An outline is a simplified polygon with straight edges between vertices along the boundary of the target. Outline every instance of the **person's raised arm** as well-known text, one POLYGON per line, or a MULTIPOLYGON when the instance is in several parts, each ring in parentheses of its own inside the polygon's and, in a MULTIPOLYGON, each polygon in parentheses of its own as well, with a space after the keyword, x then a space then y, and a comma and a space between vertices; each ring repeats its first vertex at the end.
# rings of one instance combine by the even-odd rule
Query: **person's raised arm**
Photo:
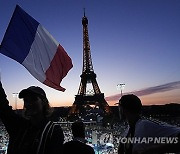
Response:
POLYGON ((9 100, 8 102, 7 97, 3 88, 2 85, 1 80, 0 82, 0 115, 4 113, 4 109, 5 111, 8 110, 12 110, 12 108, 13 107, 9 106, 9 100))
POLYGON ((19 125, 17 125, 21 122, 20 119, 23 119, 21 117, 16 114, 13 110, 11 106, 9 106, 9 100, 8 102, 6 94, 2 86, 1 80, 0 82, 0 118, 5 126, 7 131, 8 131, 9 135, 11 135, 11 132, 15 132, 19 125))

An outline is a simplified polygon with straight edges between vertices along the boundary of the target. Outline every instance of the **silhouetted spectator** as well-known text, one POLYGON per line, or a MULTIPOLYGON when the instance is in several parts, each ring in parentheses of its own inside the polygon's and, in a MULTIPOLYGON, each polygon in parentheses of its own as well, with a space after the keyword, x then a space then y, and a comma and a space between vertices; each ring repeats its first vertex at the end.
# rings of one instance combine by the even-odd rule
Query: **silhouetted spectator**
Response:
POLYGON ((118 154, 145 153, 153 154, 157 153, 176 152, 180 152, 180 129, 179 127, 175 127, 167 124, 162 124, 145 119, 141 118, 141 110, 142 106, 141 101, 138 97, 132 94, 128 94, 130 95, 123 95, 119 101, 119 105, 122 117, 125 117, 129 125, 129 126, 128 130, 124 133, 124 137, 121 138, 120 141, 118 152, 118 154))
POLYGON ((65 143, 63 147, 63 154, 95 154, 95 153, 92 147, 86 144, 85 135, 85 127, 83 122, 79 121, 73 123, 71 129, 72 129, 73 139, 74 140, 65 143))
POLYGON ((0 117, 5 126, 6 129, 9 135, 8 154, 53 154, 57 153, 59 154, 62 152, 62 148, 64 137, 61 127, 57 124, 47 119, 51 113, 49 103, 45 93, 43 89, 39 87, 32 86, 26 89, 22 90, 19 94, 19 98, 23 98, 24 102, 25 116, 21 116, 15 113, 11 106, 9 106, 9 103, 6 97, 5 91, 3 89, 0 81, 0 117))

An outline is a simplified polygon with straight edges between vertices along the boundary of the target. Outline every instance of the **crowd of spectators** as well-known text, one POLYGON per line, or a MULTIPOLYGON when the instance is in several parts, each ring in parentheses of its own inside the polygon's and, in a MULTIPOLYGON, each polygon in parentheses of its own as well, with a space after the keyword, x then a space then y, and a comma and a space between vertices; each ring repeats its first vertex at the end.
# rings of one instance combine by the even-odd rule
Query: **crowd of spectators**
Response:
MULTIPOLYGON (((97 123, 92 121, 93 122, 86 123, 86 139, 88 142, 88 144, 92 146, 96 152, 100 152, 102 154, 108 154, 106 153, 112 154, 117 152, 117 150, 119 143, 119 139, 124 131, 127 127, 127 123, 123 122, 119 123, 115 123, 110 127, 104 127, 100 125, 97 125, 97 123), (95 137, 94 135, 95 133, 95 137)), ((5 129, 4 125, 0 122, 0 152, 1 154, 5 154, 7 149, 8 141, 9 136, 5 129)), ((70 126, 71 126, 71 122, 67 122, 67 121, 61 118, 60 120, 61 126, 63 130, 64 136, 65 141, 63 142, 67 142, 69 141, 73 138, 70 126)), ((176 121, 178 120, 172 120, 170 117, 169 119, 167 118, 163 120, 161 118, 157 119, 156 119, 149 117, 148 118, 148 119, 158 121, 156 122, 162 123, 160 122, 172 124, 173 125, 180 126, 180 122, 176 121)))
POLYGON ((9 136, 3 124, 0 122, 0 154, 6 154, 8 142, 9 140, 9 136))

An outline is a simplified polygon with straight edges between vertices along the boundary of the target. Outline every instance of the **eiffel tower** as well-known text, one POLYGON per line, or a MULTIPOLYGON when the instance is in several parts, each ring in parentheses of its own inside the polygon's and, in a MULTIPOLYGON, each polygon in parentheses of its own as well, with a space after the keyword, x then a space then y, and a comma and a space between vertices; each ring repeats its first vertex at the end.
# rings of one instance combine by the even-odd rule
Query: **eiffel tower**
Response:
POLYGON ((83 32, 83 65, 82 74, 80 75, 81 79, 80 85, 79 88, 78 93, 75 97, 75 100, 72 106, 70 111, 70 115, 76 114, 75 115, 79 114, 79 115, 85 111, 87 106, 93 105, 102 111, 106 115, 110 114, 110 108, 108 104, 104 98, 104 93, 101 93, 100 89, 96 80, 96 75, 93 68, 91 55, 89 39, 88 30, 88 20, 86 16, 84 11, 84 17, 82 18, 83 32), (92 89, 87 89, 90 88, 92 89))

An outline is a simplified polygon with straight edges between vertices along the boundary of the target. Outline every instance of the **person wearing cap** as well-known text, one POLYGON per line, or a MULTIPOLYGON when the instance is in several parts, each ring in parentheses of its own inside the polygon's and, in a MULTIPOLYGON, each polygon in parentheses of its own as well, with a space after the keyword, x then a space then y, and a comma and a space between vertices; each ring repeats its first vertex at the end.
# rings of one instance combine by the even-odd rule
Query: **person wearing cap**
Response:
POLYGON ((148 119, 141 116, 142 105, 141 101, 136 95, 132 94, 127 94, 129 95, 123 95, 119 101, 119 105, 121 117, 125 118, 128 124, 128 129, 125 131, 120 140, 120 143, 118 149, 118 154, 133 154, 131 153, 137 154, 141 153, 148 154, 162 153, 171 152, 180 152, 180 128, 171 125, 165 124, 161 124, 148 119), (171 143, 169 142, 171 139, 171 143))
POLYGON ((91 146, 86 144, 87 141, 85 139, 85 126, 83 122, 81 121, 74 121, 76 122, 72 123, 71 130, 72 128, 73 139, 72 141, 66 142, 63 146, 63 154, 95 154, 94 150, 91 146))
POLYGON ((62 154, 62 146, 64 141, 64 137, 63 132, 60 125, 50 120, 49 121, 52 111, 45 93, 43 89, 39 87, 33 86, 23 90, 19 94, 19 98, 23 99, 24 103, 24 117, 16 113, 9 104, 7 97, 0 81, 0 117, 9 135, 9 141, 7 153, 8 154, 62 154))

